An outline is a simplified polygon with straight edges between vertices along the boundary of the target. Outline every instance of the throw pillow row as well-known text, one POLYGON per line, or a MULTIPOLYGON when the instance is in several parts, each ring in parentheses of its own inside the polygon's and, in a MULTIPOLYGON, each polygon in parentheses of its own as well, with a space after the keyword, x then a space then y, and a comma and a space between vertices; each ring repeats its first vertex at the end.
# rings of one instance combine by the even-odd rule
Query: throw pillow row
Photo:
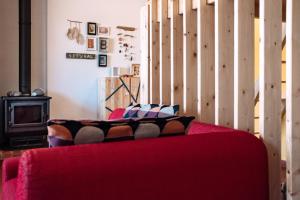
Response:
POLYGON ((176 135, 184 135, 189 125, 195 118, 193 117, 171 117, 167 118, 159 118, 137 119, 127 119, 115 121, 85 121, 63 120, 52 120, 48 122, 48 140, 51 147, 64 146, 82 144, 100 143, 101 142, 118 141, 134 139, 152 138, 156 137, 176 135))

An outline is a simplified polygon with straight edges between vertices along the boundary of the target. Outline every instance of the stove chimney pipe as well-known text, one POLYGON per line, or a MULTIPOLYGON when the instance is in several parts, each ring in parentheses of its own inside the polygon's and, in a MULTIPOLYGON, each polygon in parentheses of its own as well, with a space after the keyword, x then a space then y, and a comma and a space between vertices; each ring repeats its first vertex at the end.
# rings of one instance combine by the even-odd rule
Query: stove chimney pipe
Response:
POLYGON ((31 94, 31 0, 19 0, 19 89, 22 94, 22 95, 26 95, 26 96, 31 94))

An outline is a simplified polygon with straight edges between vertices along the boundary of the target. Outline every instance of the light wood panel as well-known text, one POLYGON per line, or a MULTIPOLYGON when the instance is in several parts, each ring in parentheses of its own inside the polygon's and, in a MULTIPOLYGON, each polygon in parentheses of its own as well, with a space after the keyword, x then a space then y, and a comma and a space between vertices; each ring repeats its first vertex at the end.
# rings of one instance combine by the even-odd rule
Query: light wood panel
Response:
POLYGON ((171 60, 170 56, 171 57, 170 30, 170 21, 168 18, 168 0, 159 0, 161 5, 159 10, 161 18, 160 29, 160 84, 160 101, 162 104, 169 105, 171 104, 171 60))
POLYGON ((149 29, 150 24, 149 17, 150 11, 150 7, 148 3, 141 9, 141 66, 140 70, 141 82, 141 89, 140 93, 141 99, 141 103, 146 104, 150 103, 149 102, 149 86, 150 78, 150 42, 149 44, 150 38, 150 27, 149 29))
POLYGON ((300 200, 300 111, 300 77, 300 34, 300 0, 287 0, 287 79, 286 77, 287 83, 287 134, 287 186, 288 200, 300 200))
POLYGON ((233 127, 234 121, 234 92, 233 88, 234 78, 234 0, 224 0, 220 1, 216 1, 215 4, 215 43, 215 48, 216 84, 216 124, 221 125, 228 127, 233 127))
POLYGON ((183 47, 184 61, 184 100, 184 113, 197 116, 197 103, 198 99, 197 92, 197 11, 192 9, 192 0, 184 0, 183 11, 183 28, 184 36, 183 40, 184 40, 183 44, 184 48, 183 47))
POLYGON ((269 168, 270 199, 275 200, 280 200, 280 172, 281 150, 281 69, 281 63, 282 17, 282 0, 260 0, 260 132, 265 144, 266 144, 268 150, 269 168))
POLYGON ((180 113, 182 113, 183 109, 183 16, 179 14, 179 0, 172 0, 171 5, 172 14, 171 19, 171 77, 172 89, 171 98, 172 104, 176 104, 180 105, 180 113))
POLYGON ((157 4, 157 0, 151 0, 150 3, 150 103, 154 103, 159 104, 160 102, 160 71, 159 67, 160 63, 159 56, 160 49, 159 44, 160 40, 159 35, 159 23, 157 22, 158 18, 158 14, 157 11, 158 9, 157 4))
POLYGON ((254 78, 255 80, 254 73, 255 68, 254 63, 254 50, 255 52, 254 44, 254 24, 255 0, 235 0, 234 11, 235 14, 234 19, 234 35, 235 39, 234 48, 234 111, 235 109, 234 118, 234 128, 254 133, 254 93, 255 87, 254 78))
POLYGON ((197 22, 198 24, 197 29, 198 35, 197 39, 198 59, 198 94, 199 102, 198 109, 199 119, 204 122, 215 124, 215 49, 214 24, 214 7, 206 4, 206 0, 197 0, 198 7, 197 14, 197 22))
MULTIPOLYGON (((283 4, 282 2, 282 19, 285 23, 286 19, 286 1, 288 0, 282 0, 283 4)), ((259 18, 259 12, 260 0, 255 0, 255 17, 258 18, 259 18)), ((207 4, 211 5, 215 5, 214 4, 216 0, 207 0, 207 4)))

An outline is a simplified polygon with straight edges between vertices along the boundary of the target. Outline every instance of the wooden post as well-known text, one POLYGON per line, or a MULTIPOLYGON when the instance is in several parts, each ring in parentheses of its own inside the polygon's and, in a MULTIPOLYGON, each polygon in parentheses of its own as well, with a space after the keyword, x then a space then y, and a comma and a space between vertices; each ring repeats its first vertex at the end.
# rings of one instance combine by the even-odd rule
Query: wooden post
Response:
POLYGON ((197 92, 197 38, 197 11, 192 9, 192 0, 184 0, 183 18, 184 42, 183 41, 184 49, 183 47, 184 60, 184 112, 189 115, 197 115, 197 103, 198 99, 197 92))
POLYGON ((215 2, 215 61, 216 71, 215 69, 216 77, 216 111, 216 125, 222 125, 228 127, 233 127, 234 121, 234 56, 234 0, 222 0, 215 2))
POLYGON ((148 3, 141 9, 141 37, 141 66, 140 70, 141 84, 140 95, 141 103, 146 104, 150 103, 149 102, 149 96, 150 68, 150 59, 149 61, 150 55, 150 50, 149 52, 150 46, 150 42, 149 44, 150 38, 150 29, 149 25, 150 7, 148 3))
POLYGON ((287 134, 287 194, 288 200, 300 200, 300 114, 299 110, 300 102, 300 39, 300 0, 287 0, 287 79, 286 77, 287 83, 287 134))
POLYGON ((160 74, 159 66, 160 64, 159 55, 160 50, 159 45, 160 38, 159 40, 159 28, 157 8, 157 0, 150 0, 150 102, 159 104, 160 102, 160 74))
POLYGON ((172 93, 171 98, 172 96, 172 104, 176 104, 180 105, 180 113, 182 113, 183 109, 183 16, 179 14, 179 0, 172 0, 171 3, 171 12, 172 10, 171 19, 171 73, 172 93))
POLYGON ((281 77, 281 65, 282 21, 282 0, 260 0, 260 133, 268 149, 269 165, 269 175, 270 197, 271 200, 280 200, 280 173, 281 151, 281 77))
POLYGON ((198 97, 199 101, 198 110, 199 119, 203 122, 215 124, 215 42, 214 31, 215 33, 214 24, 214 7, 206 4, 206 0, 197 0, 198 5, 197 16, 198 27, 197 28, 198 35, 197 39, 198 51, 198 97))
POLYGON ((254 44, 254 24, 255 4, 255 0, 235 0, 234 11, 235 16, 234 19, 234 30, 235 44, 234 53, 234 112, 234 128, 254 133, 254 93, 255 87, 254 66, 254 55, 255 51, 254 44))
POLYGON ((159 0, 160 2, 160 10, 159 10, 161 18, 160 27, 160 84, 160 101, 162 104, 169 105, 171 104, 171 61, 170 57, 171 49, 170 51, 171 46, 170 41, 170 21, 168 18, 168 0, 159 0))

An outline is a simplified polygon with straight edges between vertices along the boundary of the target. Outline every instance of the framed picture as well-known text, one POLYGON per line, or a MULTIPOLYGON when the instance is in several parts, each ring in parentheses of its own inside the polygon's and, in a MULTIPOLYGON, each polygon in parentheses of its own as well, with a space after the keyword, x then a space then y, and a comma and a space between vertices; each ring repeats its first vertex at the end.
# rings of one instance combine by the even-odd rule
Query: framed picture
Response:
POLYGON ((99 52, 106 53, 108 53, 109 49, 109 39, 107 38, 101 38, 100 36, 99 41, 99 52))
POLYGON ((100 54, 99 57, 99 67, 107 67, 107 55, 100 54))
POLYGON ((90 51, 96 51, 97 49, 97 38, 92 37, 88 37, 86 41, 87 41, 87 50, 90 51))
POLYGON ((131 74, 136 77, 139 77, 140 75, 140 65, 138 64, 132 64, 131 69, 131 74))
POLYGON ((98 26, 98 35, 105 37, 109 37, 110 35, 110 31, 111 33, 110 27, 100 26, 98 26))
POLYGON ((90 35, 97 35, 97 24, 92 22, 88 22, 87 25, 87 34, 90 35))

